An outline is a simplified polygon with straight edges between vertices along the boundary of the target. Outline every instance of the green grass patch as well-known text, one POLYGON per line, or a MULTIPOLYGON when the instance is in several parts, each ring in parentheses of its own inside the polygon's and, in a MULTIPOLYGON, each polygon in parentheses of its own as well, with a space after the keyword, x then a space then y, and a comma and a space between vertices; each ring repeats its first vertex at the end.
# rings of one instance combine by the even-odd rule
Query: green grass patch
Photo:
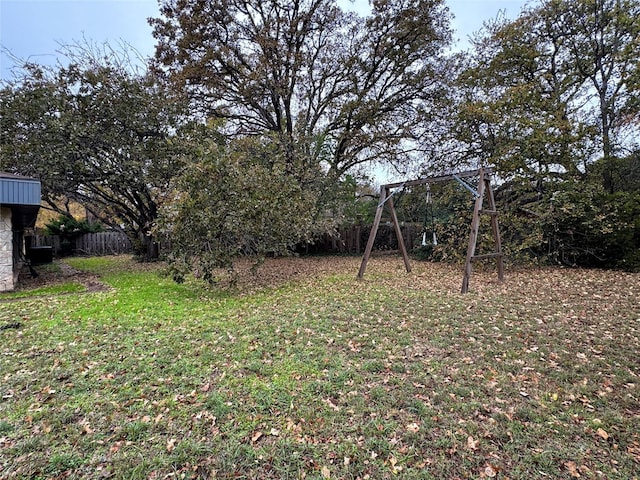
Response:
POLYGON ((419 262, 407 276, 396 258, 373 259, 364 282, 355 280, 359 259, 339 257, 268 260, 256 278, 233 289, 216 290, 192 280, 180 285, 161 275, 162 264, 137 264, 127 257, 69 259, 71 266, 97 276, 111 288, 100 291, 49 291, 44 302, 40 288, 1 304, 0 325, 14 323, 0 334, 0 478, 423 478, 614 478, 637 479, 640 466, 639 393, 640 308, 636 297, 640 276, 613 272, 550 269, 509 272, 505 285, 496 285, 490 272, 474 275, 475 293, 459 296, 460 269, 419 262))
POLYGON ((52 296, 64 294, 79 293, 85 291, 87 287, 77 282, 73 281, 70 282, 25 290, 21 290, 10 292, 6 292, 0 293, 0 302, 8 300, 47 296, 52 296))

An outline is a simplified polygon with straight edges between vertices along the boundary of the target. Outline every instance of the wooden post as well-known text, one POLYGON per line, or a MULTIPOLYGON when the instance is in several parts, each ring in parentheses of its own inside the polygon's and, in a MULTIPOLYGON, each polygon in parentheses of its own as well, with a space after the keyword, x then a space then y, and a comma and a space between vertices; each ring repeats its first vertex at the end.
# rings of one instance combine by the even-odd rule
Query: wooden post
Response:
POLYGON ((393 199, 391 196, 388 201, 390 209, 391 217, 400 250, 402 254, 405 266, 407 272, 411 272, 411 268, 403 235, 398 220, 394 205, 393 199))
POLYGON ((482 208, 485 187, 484 176, 484 169, 480 169, 480 176, 478 186, 478 196, 475 202, 472 218, 469 241, 464 269, 463 279, 461 291, 463 294, 468 292, 469 283, 472 268, 471 264, 475 251, 477 241, 480 219, 479 213, 482 208))
POLYGON ((472 219, 468 250, 465 265, 461 293, 467 293, 468 291, 472 268, 472 261, 495 258, 497 262, 498 276, 500 282, 504 281, 504 265, 498 221, 497 217, 498 213, 492 188, 490 175, 484 169, 480 169, 480 176, 478 188, 478 196, 475 203, 472 219), (494 239, 494 246, 495 250, 493 253, 478 255, 475 254, 481 214, 490 215, 491 226, 494 239), (488 206, 487 211, 482 208, 485 192, 487 196, 488 206))
POLYGON ((384 207, 385 201, 387 198, 389 190, 385 187, 381 187, 380 201, 376 211, 373 225, 372 225, 365 251, 359 271, 357 277, 358 279, 362 279, 366 269, 366 267, 370 257, 378 230, 384 207))
POLYGON ((501 244, 501 238, 499 228, 497 211, 494 194, 491 185, 491 178, 487 177, 485 181, 487 182, 487 186, 486 186, 489 208, 492 213, 491 216, 491 225, 494 238, 494 242, 498 272, 498 278, 500 282, 504 282, 504 262, 501 244))

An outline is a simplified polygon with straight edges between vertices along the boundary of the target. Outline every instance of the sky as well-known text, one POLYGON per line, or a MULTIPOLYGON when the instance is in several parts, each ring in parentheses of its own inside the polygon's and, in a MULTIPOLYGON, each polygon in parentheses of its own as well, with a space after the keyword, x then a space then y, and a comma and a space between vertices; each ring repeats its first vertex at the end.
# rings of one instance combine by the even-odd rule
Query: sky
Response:
MULTIPOLYGON (((154 54, 154 41, 151 28, 147 22, 148 17, 158 17, 158 0, 0 0, 0 79, 11 79, 11 70, 15 63, 13 57, 38 63, 51 65, 56 63, 57 53, 61 45, 70 44, 86 39, 92 43, 102 44, 107 42, 115 46, 122 42, 127 43, 146 58, 154 54)), ((470 35, 481 28, 484 21, 495 18, 501 11, 509 18, 515 18, 525 4, 526 0, 447 0, 447 5, 455 17, 452 23, 455 39, 459 40, 458 47, 465 48, 470 35)), ((367 5, 367 0, 340 0, 343 4, 357 10, 367 5)))

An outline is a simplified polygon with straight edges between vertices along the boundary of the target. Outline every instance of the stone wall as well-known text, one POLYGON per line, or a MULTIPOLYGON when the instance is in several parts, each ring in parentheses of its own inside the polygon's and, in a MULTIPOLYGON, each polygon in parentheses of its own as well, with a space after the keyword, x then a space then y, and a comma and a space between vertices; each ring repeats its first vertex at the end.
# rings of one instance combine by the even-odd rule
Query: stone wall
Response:
POLYGON ((13 290, 14 286, 13 261, 13 237, 11 217, 11 209, 0 206, 0 291, 4 291, 13 290))

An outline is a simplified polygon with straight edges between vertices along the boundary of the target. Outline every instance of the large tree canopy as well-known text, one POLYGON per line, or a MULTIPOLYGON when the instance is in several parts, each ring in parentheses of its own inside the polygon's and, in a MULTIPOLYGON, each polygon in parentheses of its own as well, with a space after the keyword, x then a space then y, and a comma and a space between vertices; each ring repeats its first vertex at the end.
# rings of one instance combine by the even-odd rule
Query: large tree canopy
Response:
POLYGON ((290 162, 294 150, 305 156, 305 162, 325 163, 331 177, 336 178, 355 166, 374 160, 399 162, 405 158, 423 132, 424 113, 436 99, 442 75, 441 52, 450 40, 447 11, 442 0, 374 0, 371 4, 371 13, 366 19, 340 9, 334 0, 166 0, 161 3, 162 18, 151 21, 158 42, 156 60, 172 79, 187 90, 203 115, 226 119, 228 132, 246 135, 276 133, 290 162))
POLYGON ((638 99, 640 91, 637 79, 640 63, 640 2, 636 0, 544 0, 528 5, 516 20, 500 18, 488 23, 475 39, 473 50, 458 64, 459 72, 456 92, 457 113, 451 116, 452 131, 459 152, 458 163, 477 162, 495 167, 504 181, 497 194, 501 207, 503 228, 508 249, 512 252, 545 257, 568 264, 637 266, 638 235, 634 231, 640 198, 634 191, 620 191, 622 172, 635 162, 637 146, 640 139, 638 99))
POLYGON ((96 52, 86 48, 69 50, 71 63, 65 67, 50 69, 31 64, 25 65, 24 76, 0 90, 0 126, 2 134, 0 165, 2 169, 33 176, 41 180, 44 200, 53 208, 59 208, 58 198, 62 196, 78 201, 106 224, 123 229, 137 242, 142 241, 141 253, 145 253, 152 229, 172 177, 180 171, 179 143, 174 140, 179 125, 181 106, 150 74, 135 72, 120 54, 108 49, 103 52, 96 52))
POLYGON ((640 93, 636 79, 640 65, 640 3, 636 0, 546 0, 525 10, 515 21, 501 19, 488 23, 475 42, 475 48, 460 76, 461 99, 457 130, 458 138, 470 148, 466 151, 496 166, 505 174, 535 175, 548 176, 550 172, 574 174, 601 156, 606 159, 627 153, 638 140, 638 97, 640 93))

